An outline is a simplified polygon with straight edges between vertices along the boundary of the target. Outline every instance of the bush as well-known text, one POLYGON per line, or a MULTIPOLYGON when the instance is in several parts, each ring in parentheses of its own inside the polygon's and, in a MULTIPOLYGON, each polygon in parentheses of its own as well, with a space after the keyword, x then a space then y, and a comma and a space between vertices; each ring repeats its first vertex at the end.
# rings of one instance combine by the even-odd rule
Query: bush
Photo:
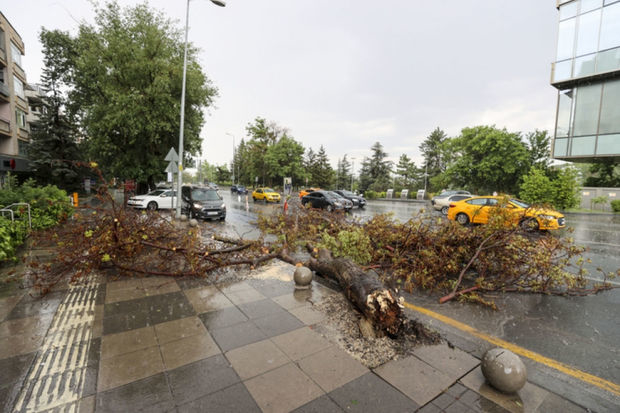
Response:
MULTIPOLYGON (((21 186, 11 185, 11 189, 3 189, 0 193, 0 206, 6 206, 17 203, 30 203, 32 230, 40 230, 49 228, 64 220, 72 210, 66 191, 50 185, 43 187, 36 187, 33 179, 24 182, 21 186)), ((23 244, 30 230, 28 226, 28 213, 26 205, 14 208, 16 220, 12 223, 7 214, 0 222, 0 261, 14 260, 17 247, 23 244)))
POLYGON ((378 195, 375 191, 369 190, 367 190, 364 195, 366 199, 375 199, 379 196, 378 195))
POLYGON ((620 200, 613 200, 615 201, 611 201, 610 204, 613 212, 618 213, 620 213, 620 200))
POLYGON ((555 177, 551 178, 543 171, 537 168, 532 168, 528 174, 523 177, 523 183, 521 184, 519 196, 525 201, 532 204, 551 204, 555 207, 563 210, 574 207, 579 203, 576 171, 572 168, 565 168, 559 171, 555 177))

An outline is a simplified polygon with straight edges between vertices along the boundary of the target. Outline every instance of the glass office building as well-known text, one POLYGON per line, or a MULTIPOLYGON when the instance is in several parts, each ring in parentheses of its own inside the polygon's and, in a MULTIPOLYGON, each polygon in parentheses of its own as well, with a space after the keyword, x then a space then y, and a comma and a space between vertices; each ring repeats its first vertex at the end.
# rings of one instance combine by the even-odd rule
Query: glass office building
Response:
POLYGON ((620 0, 556 0, 559 13, 559 24, 556 60, 552 65, 551 84, 558 89, 556 124, 552 149, 554 158, 566 160, 591 162, 598 158, 613 158, 620 161, 620 0))

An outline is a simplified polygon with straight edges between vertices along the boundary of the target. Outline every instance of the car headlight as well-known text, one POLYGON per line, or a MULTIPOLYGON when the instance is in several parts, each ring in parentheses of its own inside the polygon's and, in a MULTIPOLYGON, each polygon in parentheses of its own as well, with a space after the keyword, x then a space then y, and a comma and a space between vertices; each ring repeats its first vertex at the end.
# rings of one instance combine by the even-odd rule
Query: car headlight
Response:
POLYGON ((222 203, 220 206, 221 209, 225 209, 226 207, 225 203, 222 203))
POLYGON ((193 206, 195 208, 200 208, 203 206, 199 203, 194 203, 193 206))
POLYGON ((335 204, 333 205, 337 206, 341 206, 343 205, 339 202, 337 201, 333 203, 335 204))
POLYGON ((552 220, 556 219, 556 217, 549 215, 538 215, 539 218, 546 220, 552 220))

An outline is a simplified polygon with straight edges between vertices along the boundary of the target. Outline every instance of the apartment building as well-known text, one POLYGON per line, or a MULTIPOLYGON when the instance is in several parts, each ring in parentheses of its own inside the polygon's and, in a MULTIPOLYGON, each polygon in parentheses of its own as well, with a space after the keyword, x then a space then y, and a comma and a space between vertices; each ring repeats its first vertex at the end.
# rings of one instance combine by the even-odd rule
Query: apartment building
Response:
POLYGON ((559 24, 556 60, 552 65, 551 83, 558 91, 555 132, 552 148, 554 158, 563 160, 581 162, 591 162, 608 157, 620 162, 620 0, 555 0, 559 13, 559 24))
POLYGON ((26 92, 28 87, 25 73, 22 63, 22 57, 25 52, 24 44, 20 36, 3 14, 0 11, 0 184, 8 171, 23 172, 29 170, 29 164, 27 156, 27 149, 29 141, 29 130, 27 118, 29 111, 29 106, 26 92))

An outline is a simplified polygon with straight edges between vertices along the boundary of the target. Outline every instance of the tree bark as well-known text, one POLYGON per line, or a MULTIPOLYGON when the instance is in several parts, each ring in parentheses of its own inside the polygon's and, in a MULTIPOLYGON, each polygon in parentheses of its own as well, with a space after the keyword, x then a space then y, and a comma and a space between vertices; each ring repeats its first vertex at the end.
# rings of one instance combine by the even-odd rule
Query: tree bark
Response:
POLYGON ((328 250, 320 250, 318 258, 311 258, 308 263, 309 268, 319 274, 336 280, 344 290, 344 294, 373 325, 377 331, 384 331, 393 336, 398 334, 403 322, 402 307, 397 293, 383 285, 375 271, 364 271, 359 266, 349 259, 343 258, 333 258, 328 250))

